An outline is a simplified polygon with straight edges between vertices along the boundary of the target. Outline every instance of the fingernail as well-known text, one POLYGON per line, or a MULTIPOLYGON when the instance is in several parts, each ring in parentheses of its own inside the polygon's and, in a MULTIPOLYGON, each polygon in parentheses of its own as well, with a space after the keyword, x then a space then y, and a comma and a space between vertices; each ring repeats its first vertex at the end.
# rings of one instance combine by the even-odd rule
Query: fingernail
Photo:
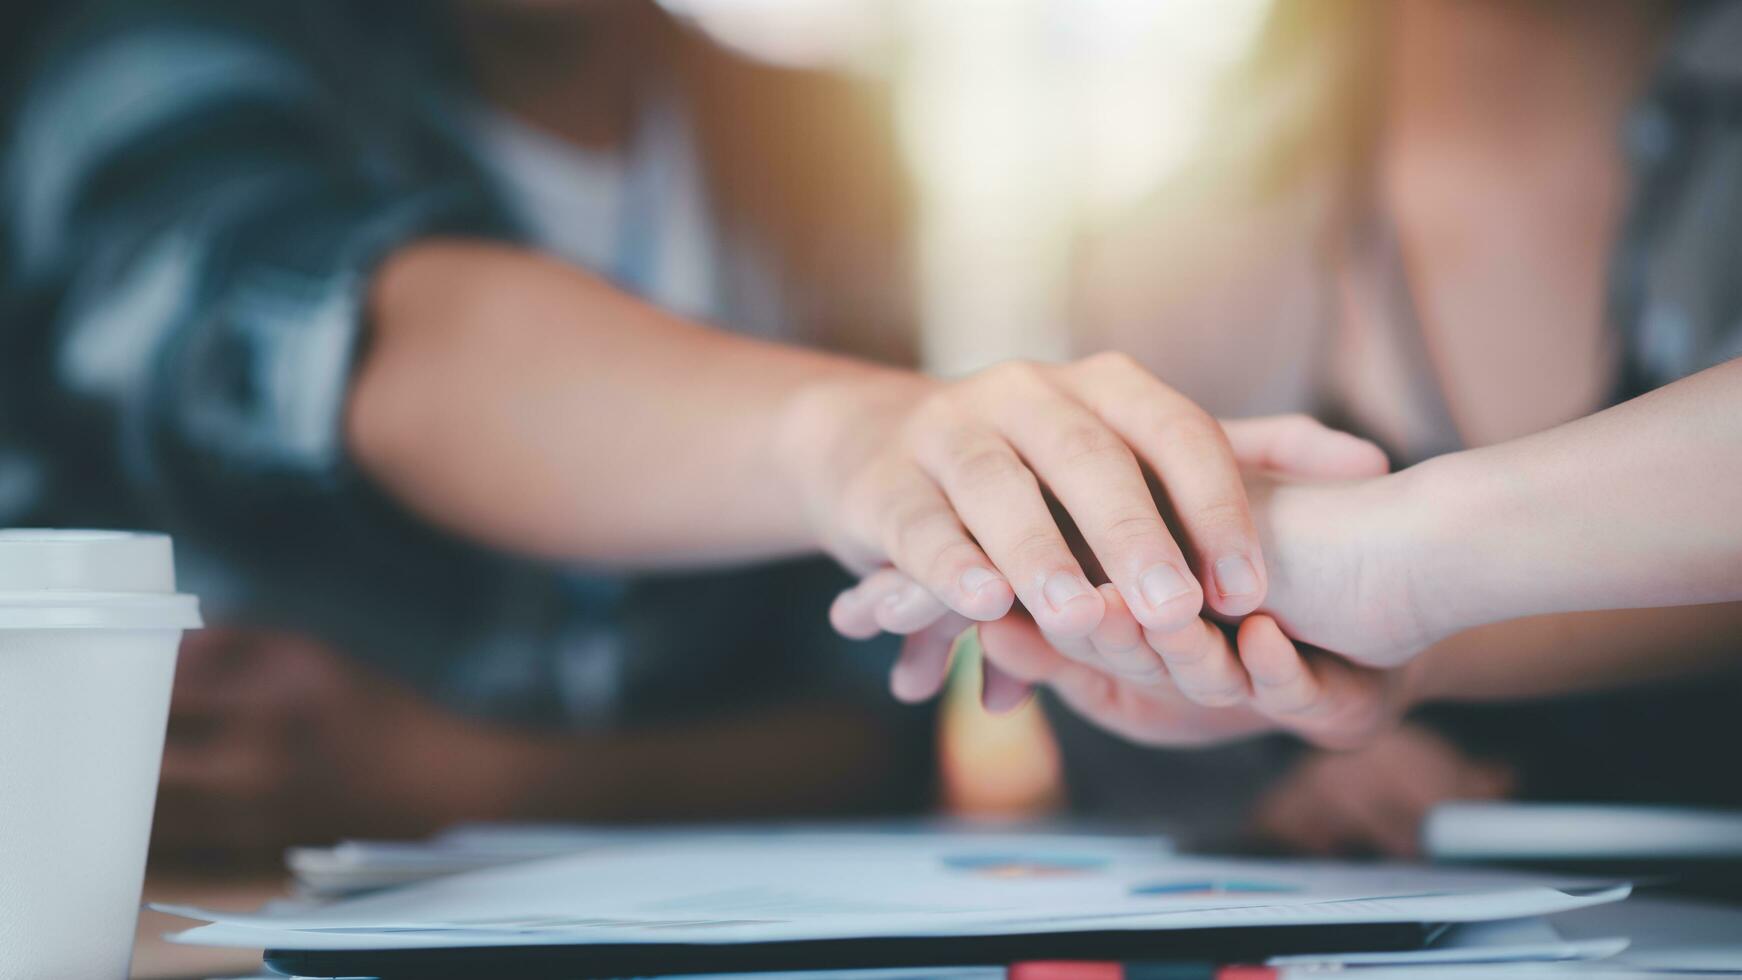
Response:
POLYGON ((893 612, 902 610, 914 604, 924 601, 926 594, 923 588, 917 585, 908 585, 886 596, 883 601, 886 608, 893 612))
POLYGON ((999 576, 989 570, 978 567, 972 567, 963 572, 959 580, 959 585, 966 594, 970 596, 977 595, 982 589, 1000 580, 999 576))
POLYGON ((1044 596, 1055 611, 1062 611, 1069 602, 1075 599, 1088 596, 1093 591, 1087 582, 1081 576, 1059 571, 1048 578, 1043 589, 1044 596))
POLYGON ((989 699, 983 696, 982 703, 984 710, 993 715, 1003 715, 1011 713, 1025 706, 1034 696, 1032 690, 1023 690, 1019 696, 1014 696, 1009 693, 994 696, 989 699))
POLYGON ((1169 565, 1158 565, 1143 573, 1139 579, 1139 588, 1144 599, 1151 608, 1159 608, 1174 599, 1189 594, 1192 589, 1190 582, 1176 569, 1169 565))
POLYGON ((1229 598, 1256 595, 1259 590, 1259 580, 1255 569, 1251 562, 1244 557, 1231 557, 1216 561, 1214 567, 1218 590, 1221 596, 1229 598))

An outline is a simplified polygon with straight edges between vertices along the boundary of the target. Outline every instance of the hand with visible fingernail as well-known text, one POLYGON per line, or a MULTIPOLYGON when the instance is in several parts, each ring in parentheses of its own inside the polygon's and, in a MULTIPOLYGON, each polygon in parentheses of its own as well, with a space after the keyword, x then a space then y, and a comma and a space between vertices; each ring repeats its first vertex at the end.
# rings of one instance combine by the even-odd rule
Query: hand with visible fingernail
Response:
MULTIPOLYGON (((1372 445, 1292 417, 1229 423, 1230 440, 1244 465, 1263 545, 1275 568, 1260 615, 1248 615, 1236 631, 1197 614, 1199 594, 1221 598, 1225 607, 1239 608, 1257 586, 1256 570, 1242 553, 1210 562, 1207 582, 1184 589, 1166 565, 1137 576, 1138 590, 1150 614, 1188 591, 1188 615, 1149 620, 1110 582, 1095 589, 1103 615, 1086 633, 1052 628, 1039 617, 1019 611, 978 628, 986 659, 1013 677, 1051 686, 1098 724, 1140 741, 1175 745, 1281 727, 1326 745, 1358 744, 1386 727, 1412 698, 1411 671, 1381 672, 1294 644, 1300 637, 1360 661, 1387 664, 1406 658, 1433 638, 1411 631, 1406 591, 1363 591, 1363 577, 1385 567, 1373 559, 1381 533, 1350 533, 1358 525, 1381 528, 1396 508, 1385 503, 1384 458, 1372 445), (1278 459, 1294 468, 1278 474, 1278 459)), ((902 659, 902 690, 935 690, 948 656, 921 643, 902 659)), ((1088 589, 1069 575, 1048 579, 1041 589, 1054 615, 1088 599, 1088 589)), ((862 585, 901 595, 900 573, 881 572, 862 585)), ((925 627, 907 622, 903 632, 916 633, 925 627)))
MULTIPOLYGON (((798 430, 818 433, 789 455, 820 540, 848 566, 862 572, 894 567, 949 611, 974 622, 997 620, 1018 605, 1051 637, 1088 638, 1106 613, 1107 599, 1097 586, 1105 580, 1143 629, 1180 629, 1206 610, 1221 616, 1242 616, 1263 602, 1268 583, 1265 562, 1235 453, 1217 420, 1123 355, 1108 353, 1061 365, 1010 363, 900 398, 863 380, 815 393, 798 430)), ((892 631, 912 634, 928 604, 905 593, 874 619, 892 631)))

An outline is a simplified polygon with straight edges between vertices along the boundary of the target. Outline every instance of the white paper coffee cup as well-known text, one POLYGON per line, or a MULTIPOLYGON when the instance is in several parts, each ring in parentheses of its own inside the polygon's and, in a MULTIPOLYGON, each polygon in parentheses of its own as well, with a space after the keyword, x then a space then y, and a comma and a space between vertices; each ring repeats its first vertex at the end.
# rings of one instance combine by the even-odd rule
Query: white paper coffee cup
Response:
POLYGON ((175 593, 172 545, 165 536, 118 532, 0 530, 0 980, 118 980, 128 973, 179 639, 183 630, 201 625, 195 598, 175 593))

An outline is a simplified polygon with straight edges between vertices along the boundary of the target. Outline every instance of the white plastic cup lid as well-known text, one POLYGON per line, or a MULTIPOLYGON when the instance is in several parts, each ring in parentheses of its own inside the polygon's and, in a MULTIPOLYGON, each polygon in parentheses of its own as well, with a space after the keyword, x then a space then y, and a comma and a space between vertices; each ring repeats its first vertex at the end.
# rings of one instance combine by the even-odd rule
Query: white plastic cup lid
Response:
POLYGON ((188 629, 202 626, 196 597, 176 593, 172 542, 165 535, 116 531, 21 529, 0 529, 0 629, 188 629))

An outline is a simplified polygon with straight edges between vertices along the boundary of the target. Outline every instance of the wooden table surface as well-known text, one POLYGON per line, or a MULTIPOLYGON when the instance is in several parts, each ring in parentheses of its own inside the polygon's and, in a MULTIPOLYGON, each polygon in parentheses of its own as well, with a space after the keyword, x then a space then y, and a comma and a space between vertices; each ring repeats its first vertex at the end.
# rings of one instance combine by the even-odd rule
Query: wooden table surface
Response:
MULTIPOLYGON (((261 950, 237 950, 182 946, 163 941, 162 934, 191 927, 198 923, 149 910, 142 910, 138 924, 131 974, 137 980, 183 980, 262 975, 261 950)), ((148 872, 145 885, 145 901, 191 904, 230 910, 252 910, 263 902, 288 895, 289 881, 282 872, 219 875, 180 871, 153 871, 148 872)))

